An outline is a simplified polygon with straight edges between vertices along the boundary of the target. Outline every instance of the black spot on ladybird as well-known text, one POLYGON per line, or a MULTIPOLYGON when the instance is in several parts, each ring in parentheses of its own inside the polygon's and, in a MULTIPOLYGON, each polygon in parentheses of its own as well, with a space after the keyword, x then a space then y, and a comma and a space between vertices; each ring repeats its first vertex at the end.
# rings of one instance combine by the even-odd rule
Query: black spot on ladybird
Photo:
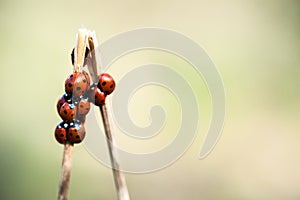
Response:
POLYGON ((68 111, 64 110, 64 114, 67 114, 67 112, 68 111))
POLYGON ((68 87, 72 87, 72 83, 68 83, 68 87))
POLYGON ((102 86, 105 86, 106 84, 105 80, 102 84, 102 86))

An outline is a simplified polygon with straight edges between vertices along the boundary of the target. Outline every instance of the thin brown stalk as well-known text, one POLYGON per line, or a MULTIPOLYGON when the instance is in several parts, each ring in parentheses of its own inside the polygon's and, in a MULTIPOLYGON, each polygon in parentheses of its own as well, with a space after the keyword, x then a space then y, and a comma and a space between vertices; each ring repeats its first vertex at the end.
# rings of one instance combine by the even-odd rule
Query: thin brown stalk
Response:
POLYGON ((92 37, 90 35, 88 38, 89 48, 90 46, 91 57, 90 64, 88 64, 88 68, 93 82, 95 83, 99 80, 96 79, 98 78, 97 73, 98 75, 97 70, 97 64, 95 50, 94 42, 92 37))
MULTIPOLYGON (((117 158, 117 154, 116 149, 114 146, 114 141, 112 136, 108 117, 107 110, 105 105, 101 105, 103 106, 100 106, 100 111, 102 118, 103 123, 105 132, 107 138, 107 142, 112 168, 114 179, 116 189, 118 198, 118 200, 130 200, 129 194, 126 183, 124 174, 120 171, 120 167, 117 158)), ((88 66, 93 82, 96 83, 98 82, 97 69, 97 61, 95 51, 95 47, 94 40, 96 40, 95 35, 96 34, 92 34, 88 37, 88 41, 91 53, 91 59, 88 65, 88 66)))
POLYGON ((59 185, 58 200, 67 200, 68 198, 68 193, 70 180, 72 165, 72 159, 73 149, 73 145, 68 142, 64 145, 63 157, 62 164, 62 171, 60 183, 59 185))
POLYGON ((114 144, 113 136, 112 136, 108 117, 107 110, 105 105, 100 106, 100 110, 103 122, 105 132, 107 139, 107 143, 110 157, 111 161, 112 168, 117 194, 118 200, 128 200, 130 199, 126 183, 124 174, 120 171, 120 167, 117 158, 117 153, 114 144))

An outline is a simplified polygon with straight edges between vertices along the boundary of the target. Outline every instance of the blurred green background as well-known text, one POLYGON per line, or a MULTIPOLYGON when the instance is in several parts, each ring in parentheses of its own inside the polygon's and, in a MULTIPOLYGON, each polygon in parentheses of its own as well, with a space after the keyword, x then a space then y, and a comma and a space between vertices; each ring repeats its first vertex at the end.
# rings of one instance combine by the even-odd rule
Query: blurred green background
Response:
MULTIPOLYGON (((57 144, 53 135, 53 129, 60 120, 55 108, 57 99, 63 92, 63 82, 71 71, 70 54, 78 27, 84 26, 96 31, 101 42, 118 33, 141 27, 158 27, 172 29, 189 36, 203 47, 216 65, 223 79, 227 97, 227 114, 222 136, 213 152, 204 160, 198 160, 199 151, 209 124, 209 95, 204 86, 194 86, 205 114, 198 136, 187 152, 174 164, 157 172, 139 175, 133 174, 125 174, 132 199, 177 199, 247 199, 264 200, 300 199, 300 193, 300 115, 300 78, 300 27, 300 4, 298 0, 228 1, 215 0, 211 1, 156 1, 74 1, 0 0, 0 51, 1 77, 0 82, 3 87, 1 96, 0 165, 0 199, 55 199, 57 194, 63 146, 57 144)), ((69 199, 116 199, 111 170, 97 162, 86 150, 82 144, 75 147, 69 199)), ((111 69, 113 75, 120 69, 120 65, 129 66, 122 69, 125 74, 130 67, 130 63, 136 63, 137 58, 143 61, 163 61, 165 54, 146 53, 129 55, 114 63, 111 69)), ((169 58, 165 62, 180 65, 175 58, 169 58)), ((132 115, 145 113, 138 113, 132 108, 132 115)))

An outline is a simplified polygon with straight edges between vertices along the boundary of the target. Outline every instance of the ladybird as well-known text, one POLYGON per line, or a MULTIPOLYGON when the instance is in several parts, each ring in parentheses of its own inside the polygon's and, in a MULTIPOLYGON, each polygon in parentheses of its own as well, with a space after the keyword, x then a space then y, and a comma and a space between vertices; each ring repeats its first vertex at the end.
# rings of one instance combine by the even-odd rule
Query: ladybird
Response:
POLYGON ((113 78, 108 74, 106 73, 101 73, 99 77, 98 88, 107 95, 111 94, 114 90, 115 88, 115 82, 113 78))
POLYGON ((92 86, 90 90, 89 97, 89 101, 93 103, 97 106, 100 106, 105 104, 105 101, 106 97, 105 93, 101 91, 98 87, 94 86, 92 86))
POLYGON ((59 114, 60 110, 60 109, 65 102, 71 103, 72 101, 71 97, 67 94, 63 94, 59 99, 57 103, 57 111, 59 114))
POLYGON ((82 73, 78 72, 75 72, 72 74, 66 79, 65 84, 65 92, 69 95, 71 95, 75 97, 79 97, 83 95, 89 88, 89 84, 87 78, 86 80, 86 76, 82 73))
POLYGON ((96 88, 95 91, 94 95, 95 99, 95 105, 98 106, 104 105, 105 103, 106 96, 104 92, 103 92, 98 88, 96 88))
POLYGON ((64 122, 62 122, 58 124, 55 129, 55 137, 58 143, 59 142, 61 144, 65 144, 65 143, 67 139, 67 130, 68 124, 64 122))
POLYGON ((90 102, 87 101, 87 99, 83 99, 78 103, 77 108, 77 114, 80 115, 86 115, 90 110, 90 102))
POLYGON ((69 142, 74 143, 78 143, 82 142, 85 136, 85 128, 83 124, 81 123, 82 124, 76 123, 70 123, 70 127, 68 129, 67 138, 69 142))
POLYGON ((70 121, 74 120, 76 116, 76 112, 77 108, 76 107, 74 104, 72 104, 65 102, 61 107, 59 113, 60 117, 65 121, 70 121))

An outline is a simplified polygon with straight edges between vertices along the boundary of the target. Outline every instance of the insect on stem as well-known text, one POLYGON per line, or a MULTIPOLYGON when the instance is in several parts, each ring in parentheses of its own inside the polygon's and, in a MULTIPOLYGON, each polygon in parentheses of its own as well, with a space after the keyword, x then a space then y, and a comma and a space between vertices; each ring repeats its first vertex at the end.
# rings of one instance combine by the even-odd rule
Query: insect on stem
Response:
MULTIPOLYGON (((62 171, 58 194, 58 200, 66 200, 68 199, 68 195, 70 179, 72 166, 72 158, 73 150, 74 146, 68 140, 64 145, 63 157, 62 164, 62 171)), ((87 34, 87 30, 83 29, 79 29, 78 33, 76 36, 75 46, 74 53, 74 71, 79 72, 81 72, 84 64, 84 60, 86 48, 87 34)))
MULTIPOLYGON (((85 61, 87 63, 93 82, 97 84, 98 80, 97 67, 97 58, 100 59, 99 57, 96 57, 95 46, 97 47, 97 40, 94 32, 89 31, 86 29, 79 29, 78 33, 76 37, 74 52, 74 72, 82 72, 85 61), (89 58, 85 59, 87 44, 89 46, 91 54, 89 58)), ((114 143, 109 122, 108 113, 107 109, 105 104, 100 107, 100 111, 106 136, 110 159, 111 161, 114 180, 118 198, 118 200, 130 200, 130 199, 124 175, 120 169, 117 157, 117 152, 114 143)), ((64 146, 63 158, 62 163, 62 171, 60 183, 59 185, 58 200, 68 200, 68 195, 72 164, 73 145, 68 140, 64 146)), ((99 59, 98 63, 100 63, 99 59)))

